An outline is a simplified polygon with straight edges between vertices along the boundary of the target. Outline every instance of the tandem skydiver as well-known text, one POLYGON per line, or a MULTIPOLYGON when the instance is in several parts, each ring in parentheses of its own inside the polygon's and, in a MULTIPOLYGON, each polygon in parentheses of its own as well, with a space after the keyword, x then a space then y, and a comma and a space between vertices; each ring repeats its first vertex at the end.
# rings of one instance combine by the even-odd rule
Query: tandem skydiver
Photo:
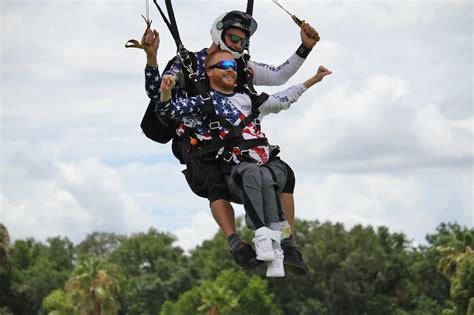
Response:
MULTIPOLYGON (((190 138, 186 131, 186 122, 184 121, 176 130, 183 135, 179 138, 177 148, 187 167, 186 179, 194 192, 209 199, 212 213, 216 221, 228 239, 232 254, 237 263, 245 268, 251 268, 259 264, 255 258, 255 253, 249 244, 242 242, 236 233, 234 211, 229 201, 230 197, 219 163, 215 161, 205 161, 196 166, 195 159, 189 159, 187 152, 190 146, 190 138)), ((199 77, 205 79, 204 61, 207 55, 220 48, 229 50, 240 64, 240 72, 243 71, 242 60, 244 46, 248 46, 248 39, 255 32, 257 24, 252 17, 243 12, 233 11, 218 17, 212 26, 211 32, 213 41, 210 47, 195 53, 196 67, 199 77)), ((296 52, 280 66, 276 67, 250 61, 253 78, 252 83, 256 85, 280 85, 286 82, 300 67, 311 50, 319 39, 316 31, 308 23, 303 23, 300 31, 302 43, 296 52)), ((157 88, 158 81, 154 81, 157 71, 156 52, 159 42, 159 33, 155 30, 147 30, 144 36, 143 43, 148 45, 145 49, 147 56, 147 66, 145 70, 147 79, 147 87, 151 86, 157 88)), ((303 275, 307 270, 293 236, 281 242, 285 255, 285 264, 290 270, 303 275)), ((294 181, 293 171, 286 164, 288 173, 287 183, 281 191, 280 197, 287 218, 293 229, 294 223, 294 203, 293 199, 294 181)), ((180 60, 176 59, 164 73, 179 76, 181 68, 180 60)), ((182 96, 184 92, 177 87, 176 97, 182 96)), ((246 83, 237 84, 238 90, 246 83)), ((188 121, 188 126, 193 124, 188 121)), ((157 96, 148 95, 152 98, 157 96)))
MULTIPOLYGON (((258 118, 277 109, 287 108, 293 103, 309 88, 320 81, 331 72, 321 65, 316 74, 302 84, 294 85, 283 91, 271 95, 256 109, 261 113, 256 117, 252 109, 253 102, 250 96, 244 93, 234 93, 234 87, 237 80, 237 64, 228 50, 217 50, 208 55, 205 62, 206 73, 210 84, 210 96, 214 104, 215 113, 222 118, 218 127, 222 147, 218 151, 218 159, 228 164, 230 171, 225 177, 230 193, 242 201, 246 212, 245 219, 248 227, 255 231, 254 243, 258 260, 268 261, 267 277, 281 277, 285 276, 283 264, 284 255, 280 245, 281 240, 290 236, 291 229, 283 214, 278 195, 286 184, 287 168, 277 155, 276 148, 268 144, 268 140, 260 129, 258 118)), ((195 135, 201 143, 212 140, 212 124, 210 115, 202 110, 205 101, 199 96, 171 100, 171 89, 176 85, 176 77, 166 74, 161 81, 160 100, 157 104, 157 110, 178 121, 186 121, 193 120, 195 135)), ((206 147, 193 146, 189 154, 199 154, 201 149, 206 151, 206 147)), ((148 90, 150 95, 157 95, 157 89, 148 90)), ((209 152, 215 159, 216 151, 209 152)))

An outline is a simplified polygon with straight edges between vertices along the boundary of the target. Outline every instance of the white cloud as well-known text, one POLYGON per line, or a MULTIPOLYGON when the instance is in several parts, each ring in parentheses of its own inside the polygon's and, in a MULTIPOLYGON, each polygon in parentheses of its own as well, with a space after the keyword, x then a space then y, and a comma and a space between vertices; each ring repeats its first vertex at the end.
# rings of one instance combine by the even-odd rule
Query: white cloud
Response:
POLYGON ((177 245, 188 251, 192 249, 201 244, 204 240, 212 238, 218 230, 218 226, 210 214, 210 210, 209 212, 199 212, 194 215, 190 226, 175 231, 175 234, 178 238, 177 245))
POLYGON ((342 222, 348 227, 358 224, 377 226, 384 225, 397 232, 404 232, 410 239, 421 242, 427 233, 433 233, 437 225, 443 222, 456 221, 462 225, 472 226, 472 190, 469 197, 459 190, 470 190, 467 180, 471 182, 472 189, 472 180, 461 171, 453 172, 431 171, 391 174, 330 174, 324 173, 320 174, 313 172, 301 174, 300 179, 297 183, 295 196, 296 200, 296 216, 301 218, 314 219, 321 221, 342 222))
MULTIPOLYGON (((323 37, 301 69, 289 83, 303 82, 323 63, 334 73, 304 95, 290 111, 265 119, 264 127, 271 141, 281 145, 283 158, 295 169, 297 179, 296 198, 298 218, 339 220, 349 225, 357 223, 384 224, 420 239, 438 223, 454 219, 472 224, 473 199, 472 192, 473 171, 472 46, 472 2, 425 1, 381 2, 342 1, 287 1, 286 8, 314 25, 323 37)), ((122 47, 128 39, 141 37, 145 25, 139 16, 144 12, 144 2, 92 0, 78 2, 45 0, 36 1, 2 1, 1 72, 1 199, 0 220, 10 225, 13 237, 68 235, 78 242, 92 230, 112 230, 122 233, 145 230, 150 226, 178 233, 183 247, 191 248, 206 237, 211 237, 217 227, 210 215, 207 201, 191 194, 168 145, 155 144, 140 134, 139 124, 147 102, 143 86, 144 55, 142 51, 122 47)), ((252 59, 280 65, 300 44, 299 30, 287 15, 270 1, 256 1, 254 14, 260 26, 252 40, 252 59)), ((245 7, 246 2, 187 1, 175 3, 175 10, 184 44, 193 51, 210 44, 209 25, 222 12, 245 7), (206 12, 197 19, 196 12, 206 12)), ((159 61, 162 65, 175 54, 175 44, 150 1, 153 24, 161 33, 159 61)), ((279 89, 263 88, 259 91, 271 91, 279 89)))
POLYGON ((53 164, 53 172, 46 176, 36 177, 28 172, 28 166, 24 167, 26 180, 30 179, 29 184, 15 194, 2 195, 1 219, 11 230, 14 238, 37 237, 44 239, 48 236, 65 235, 78 242, 88 233, 94 231, 115 231, 126 233, 141 231, 157 223, 153 214, 141 210, 134 199, 122 188, 120 180, 115 171, 102 163, 97 159, 85 159, 75 163, 57 162, 53 164))
POLYGON ((298 165, 308 168, 326 168, 343 171, 379 170, 410 167, 419 167, 422 162, 427 166, 438 163, 446 163, 449 159, 454 164, 472 159, 474 138, 472 117, 458 120, 448 120, 439 109, 431 103, 424 104, 412 103, 409 83, 401 78, 384 76, 372 76, 355 86, 338 87, 319 95, 320 89, 324 88, 326 81, 322 82, 320 87, 308 90, 290 110, 265 120, 264 123, 273 142, 281 143, 283 151, 298 165), (286 128, 280 128, 282 120, 286 128))

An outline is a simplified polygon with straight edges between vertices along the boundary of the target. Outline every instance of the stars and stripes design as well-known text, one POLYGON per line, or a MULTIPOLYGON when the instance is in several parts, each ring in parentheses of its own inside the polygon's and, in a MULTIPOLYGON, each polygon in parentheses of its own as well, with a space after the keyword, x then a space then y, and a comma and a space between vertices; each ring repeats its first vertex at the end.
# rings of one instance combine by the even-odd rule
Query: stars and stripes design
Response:
MULTIPOLYGON (((183 99, 171 100, 169 102, 157 104, 157 109, 168 113, 169 117, 181 121, 187 127, 193 129, 196 135, 199 140, 211 140, 211 130, 209 125, 211 121, 208 115, 201 112, 201 106, 205 103, 200 96, 183 99)), ((237 126, 247 116, 239 110, 232 102, 233 95, 225 95, 211 89, 210 94, 213 101, 215 110, 217 115, 226 119, 231 124, 237 126)), ((252 148, 246 152, 259 163, 266 164, 269 158, 269 150, 268 146, 260 146, 252 148)), ((247 140, 259 138, 264 138, 265 134, 261 132, 253 122, 242 129, 242 135, 243 139, 247 140)), ((223 138, 231 131, 224 126, 220 126, 219 134, 223 138)), ((234 147, 232 152, 236 155, 242 154, 238 147, 234 147)), ((239 162, 235 156, 235 162, 239 162)), ((247 101, 250 102, 250 97, 247 101)))
MULTIPOLYGON (((207 48, 205 48, 200 51, 194 53, 197 63, 197 68, 200 78, 204 78, 205 76, 205 60, 208 54, 207 53, 207 48)), ((173 75, 177 76, 181 69, 181 65, 179 60, 177 57, 170 67, 163 75, 173 75)))
MULTIPOLYGON (((145 84, 147 95, 152 99, 156 101, 156 110, 160 115, 180 121, 181 123, 177 130, 177 134, 184 133, 184 126, 193 129, 198 139, 203 140, 211 140, 211 130, 209 126, 210 121, 209 117, 201 112, 201 107, 204 103, 200 96, 185 98, 182 91, 178 86, 174 91, 174 98, 168 102, 164 103, 159 102, 161 77, 158 68, 146 67, 145 72, 145 84)), ((214 104, 214 108, 217 115, 224 118, 232 125, 238 125, 250 112, 243 113, 241 109, 232 103, 232 99, 237 95, 225 95, 211 89, 210 94, 214 104)), ((244 152, 261 164, 267 164, 269 157, 269 150, 268 146, 258 146, 244 152)), ((252 122, 242 130, 242 137, 246 140, 260 138, 264 138, 265 134, 261 133, 257 126, 252 122)), ((197 68, 200 77, 205 78, 205 60, 207 56, 207 48, 195 53, 197 64, 197 68)), ((173 75, 177 77, 180 71, 181 66, 177 58, 169 69, 163 75, 173 75)), ((225 126, 221 126, 219 132, 220 135, 223 139, 229 131, 225 126)), ((235 163, 240 162, 235 156, 243 153, 237 147, 233 149, 235 163)), ((246 104, 252 104, 249 97, 246 104)))
POLYGON ((159 100, 159 93, 161 81, 161 78, 158 67, 146 67, 145 70, 145 87, 147 95, 150 99, 152 99, 156 101, 159 100))

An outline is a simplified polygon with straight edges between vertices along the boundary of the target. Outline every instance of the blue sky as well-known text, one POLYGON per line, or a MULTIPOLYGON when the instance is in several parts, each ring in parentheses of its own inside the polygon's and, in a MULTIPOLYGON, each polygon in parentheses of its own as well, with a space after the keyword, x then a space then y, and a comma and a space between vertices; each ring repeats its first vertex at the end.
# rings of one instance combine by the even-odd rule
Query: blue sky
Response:
MULTIPOLYGON (((290 110, 264 118, 263 126, 270 140, 282 148, 282 156, 295 170, 297 181, 295 196, 297 218, 344 223, 348 227, 358 224, 384 225, 418 243, 441 222, 455 221, 473 227, 473 160, 474 146, 473 93, 473 3, 469 1, 282 1, 281 5, 319 30, 321 39, 300 70, 285 86, 278 88, 258 87, 259 91, 270 93, 305 80, 315 73, 319 65, 325 65, 334 73, 304 94, 290 110)), ((178 244, 189 250, 218 231, 205 201, 190 192, 181 173, 182 168, 171 155, 169 146, 151 142, 141 134, 139 124, 147 103, 143 74, 145 55, 142 51, 123 48, 127 39, 140 38, 145 26, 140 16, 145 12, 145 1, 101 1, 1 0, 1 152, 0 221, 8 227, 14 239, 33 237, 43 240, 50 236, 63 235, 78 243, 91 231, 107 231, 126 234, 145 230, 150 226, 179 236, 178 244)), ((251 55, 256 61, 279 65, 295 51, 300 42, 298 27, 271 1, 255 1, 254 16, 260 26, 251 41, 251 55)), ((188 49, 197 50, 210 46, 210 25, 220 13, 236 9, 245 10, 246 1, 173 1, 182 39, 188 49)), ((158 62, 163 65, 175 54, 175 46, 156 9, 150 6, 153 25, 162 34, 158 62)), ((237 215, 243 214, 243 208, 236 206, 237 215)))

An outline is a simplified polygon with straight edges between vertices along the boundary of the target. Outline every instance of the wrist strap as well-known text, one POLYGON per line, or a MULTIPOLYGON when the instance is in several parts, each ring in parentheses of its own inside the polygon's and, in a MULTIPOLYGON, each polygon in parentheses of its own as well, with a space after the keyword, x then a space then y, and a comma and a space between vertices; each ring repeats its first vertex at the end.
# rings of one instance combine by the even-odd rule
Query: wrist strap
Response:
POLYGON ((309 54, 311 52, 312 48, 308 48, 302 44, 301 44, 298 49, 297 48, 296 54, 302 58, 306 58, 309 54))

